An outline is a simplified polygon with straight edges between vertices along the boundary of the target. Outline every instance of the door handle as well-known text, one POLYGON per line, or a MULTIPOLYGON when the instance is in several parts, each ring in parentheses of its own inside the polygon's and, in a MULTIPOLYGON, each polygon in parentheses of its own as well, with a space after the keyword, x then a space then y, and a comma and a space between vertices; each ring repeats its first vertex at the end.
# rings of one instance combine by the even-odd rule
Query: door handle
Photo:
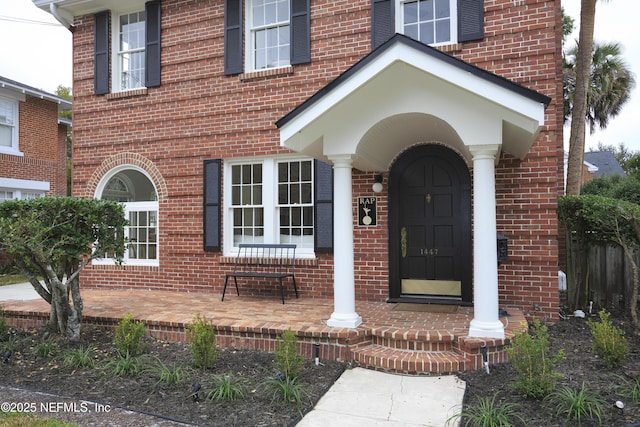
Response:
POLYGON ((402 258, 406 258, 407 250, 407 232, 406 227, 402 227, 401 230, 401 250, 402 258))

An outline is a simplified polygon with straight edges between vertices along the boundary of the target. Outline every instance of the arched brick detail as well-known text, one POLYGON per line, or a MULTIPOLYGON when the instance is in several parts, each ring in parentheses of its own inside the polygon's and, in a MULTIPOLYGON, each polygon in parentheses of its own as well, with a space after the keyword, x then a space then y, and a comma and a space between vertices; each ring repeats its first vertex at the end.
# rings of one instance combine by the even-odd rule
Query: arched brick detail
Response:
POLYGON ((156 188, 159 203, 166 201, 168 197, 168 192, 166 183, 161 173, 152 161, 137 153, 125 152, 111 156, 103 161, 102 163, 95 171, 89 179, 87 183, 85 197, 93 197, 97 188, 98 184, 104 175, 117 166, 126 165, 136 166, 144 170, 150 177, 156 188))

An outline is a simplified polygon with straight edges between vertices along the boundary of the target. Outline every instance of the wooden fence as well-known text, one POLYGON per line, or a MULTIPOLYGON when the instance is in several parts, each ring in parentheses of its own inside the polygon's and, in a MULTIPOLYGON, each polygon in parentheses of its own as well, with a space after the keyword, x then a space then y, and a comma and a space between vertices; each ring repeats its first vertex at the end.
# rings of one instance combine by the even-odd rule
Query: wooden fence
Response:
MULTIPOLYGON (((633 286, 633 278, 631 265, 625 258, 622 247, 595 245, 589 245, 585 251, 585 255, 581 258, 576 243, 568 246, 567 298, 570 308, 585 308, 589 306, 589 301, 593 301, 595 307, 622 307, 633 286), (580 266, 584 274, 581 278, 577 270, 580 266), (583 285, 575 285, 578 280, 583 285)), ((640 256, 636 253, 636 265, 640 265, 640 256)))

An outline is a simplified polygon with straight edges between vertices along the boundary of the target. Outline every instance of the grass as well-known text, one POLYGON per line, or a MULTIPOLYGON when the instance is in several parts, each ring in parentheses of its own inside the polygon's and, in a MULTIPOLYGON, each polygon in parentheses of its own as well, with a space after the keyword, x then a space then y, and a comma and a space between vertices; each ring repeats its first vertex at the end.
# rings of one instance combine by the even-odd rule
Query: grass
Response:
POLYGON ((218 375, 213 377, 214 386, 212 390, 207 393, 207 399, 213 400, 217 402, 228 400, 238 400, 244 398, 244 388, 230 375, 218 375))
POLYGON ((508 427, 513 426, 516 421, 526 426, 526 422, 518 411, 518 405, 514 403, 504 402, 497 402, 498 392, 490 398, 488 397, 478 398, 477 404, 469 407, 457 414, 447 420, 447 425, 463 418, 467 420, 466 425, 488 427, 508 427))
POLYGON ((63 357, 63 366, 70 368, 76 369, 82 367, 94 368, 94 361, 92 357, 93 347, 91 346, 86 347, 81 345, 80 347, 66 351, 63 357))
POLYGON ((13 412, 9 413, 0 412, 0 427, 26 427, 24 426, 32 427, 76 427, 78 424, 67 423, 51 418, 41 417, 37 417, 31 414, 13 412))
POLYGON ((556 390, 545 397, 544 401, 552 407, 557 408, 556 415, 558 417, 565 415, 567 424, 571 426, 574 419, 580 426, 583 419, 597 419, 601 426, 602 422, 603 409, 606 404, 603 400, 589 392, 585 387, 584 381, 580 389, 575 389, 568 387, 562 387, 556 390))
POLYGON ((14 284, 23 283, 28 281, 23 275, 19 274, 2 274, 4 275, 0 275, 0 286, 10 285, 14 284))

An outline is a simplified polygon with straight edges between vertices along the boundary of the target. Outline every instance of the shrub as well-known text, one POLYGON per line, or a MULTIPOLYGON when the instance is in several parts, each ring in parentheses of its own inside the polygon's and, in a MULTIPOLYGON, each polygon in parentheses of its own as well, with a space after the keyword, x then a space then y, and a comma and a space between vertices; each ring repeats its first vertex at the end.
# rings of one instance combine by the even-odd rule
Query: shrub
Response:
POLYGON ((461 412, 451 417, 447 421, 447 425, 462 418, 467 420, 466 425, 472 426, 495 427, 509 427, 514 425, 514 421, 517 421, 523 425, 526 425, 524 418, 518 411, 518 404, 509 402, 497 402, 498 392, 492 397, 479 397, 476 404, 468 407, 461 412))
POLYGON ((587 323, 591 331, 593 339, 593 343, 592 347, 594 354, 603 359, 607 366, 611 368, 619 366, 626 356, 628 352, 628 344, 623 331, 612 324, 609 319, 610 313, 603 309, 599 312, 600 322, 594 322, 590 320, 587 323))
POLYGON ((547 327, 541 324, 538 319, 534 319, 531 329, 531 333, 525 332, 516 333, 512 341, 512 346, 507 349, 510 361, 516 373, 517 378, 514 387, 525 397, 542 398, 553 390, 557 379, 563 376, 553 370, 553 365, 564 358, 564 353, 561 349, 554 357, 549 357, 549 340, 547 327))
POLYGON ((145 333, 145 326, 143 322, 139 321, 134 321, 131 313, 128 313, 117 325, 115 331, 115 346, 121 355, 127 355, 134 357, 142 354, 145 350, 145 346, 143 342, 143 338, 145 333))
POLYGON ((297 346, 297 338, 294 332, 290 328, 284 332, 278 341, 275 353, 276 365, 280 371, 289 379, 293 379, 297 378, 299 371, 302 369, 304 361, 304 356, 298 355, 297 346))
POLYGON ((544 398, 545 403, 552 407, 556 408, 556 416, 565 415, 566 419, 567 425, 574 425, 571 420, 575 420, 579 426, 583 418, 598 419, 600 425, 602 425, 602 418, 605 402, 601 399, 587 392, 584 381, 579 391, 568 387, 563 387, 550 393, 544 398))
POLYGON ((192 351, 193 360, 196 365, 205 368, 213 368, 216 364, 218 356, 218 350, 215 339, 215 329, 214 325, 198 313, 193 319, 192 323, 186 327, 186 331, 192 351))

